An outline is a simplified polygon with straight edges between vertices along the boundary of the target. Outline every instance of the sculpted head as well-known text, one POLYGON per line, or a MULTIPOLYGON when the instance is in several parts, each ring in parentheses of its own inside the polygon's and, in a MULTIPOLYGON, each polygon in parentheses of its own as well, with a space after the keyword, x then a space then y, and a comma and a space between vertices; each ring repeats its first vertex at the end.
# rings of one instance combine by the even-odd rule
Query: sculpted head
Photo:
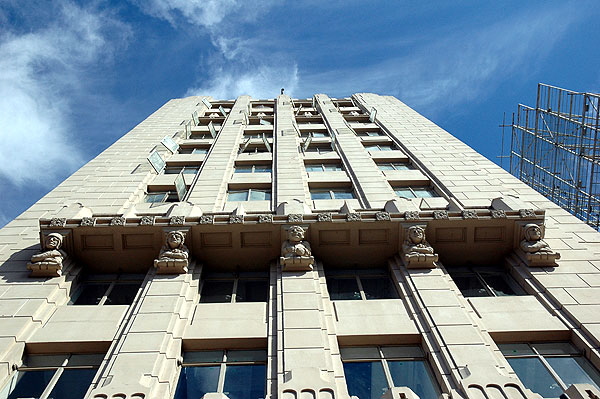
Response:
POLYGON ((542 234, 540 226, 536 224, 530 223, 532 224, 526 224, 524 233, 526 241, 538 241, 542 238, 542 234))
POLYGON ((175 249, 180 247, 182 246, 185 239, 183 232, 179 231, 170 231, 167 236, 167 240, 166 240, 168 245, 171 249, 175 249))
POLYGON ((300 226, 292 226, 288 231, 288 240, 292 242, 300 242, 304 239, 305 233, 304 229, 300 226))
POLYGON ((44 244, 46 249, 54 250, 54 249, 58 250, 61 247, 63 239, 62 235, 58 233, 51 233, 46 236, 44 244))
POLYGON ((411 242, 415 244, 419 244, 425 240, 425 231, 422 227, 418 226, 410 226, 408 230, 408 236, 411 242))

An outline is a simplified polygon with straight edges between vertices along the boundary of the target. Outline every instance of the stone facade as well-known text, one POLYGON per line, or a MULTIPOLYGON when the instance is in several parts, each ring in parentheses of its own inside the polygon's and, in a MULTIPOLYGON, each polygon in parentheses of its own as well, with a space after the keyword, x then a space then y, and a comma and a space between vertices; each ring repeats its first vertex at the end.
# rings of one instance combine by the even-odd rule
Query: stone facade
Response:
MULTIPOLYGON (((414 398, 425 393, 419 385, 395 384, 393 359, 423 360, 436 396, 447 398, 539 398, 539 390, 516 369, 508 348, 530 348, 533 356, 545 359, 536 345, 570 345, 572 353, 560 352, 600 369, 600 234, 393 97, 364 93, 338 100, 319 94, 308 100, 296 100, 284 95, 269 101, 242 96, 230 102, 200 96, 171 100, 0 231, 0 399, 19 388, 20 377, 30 369, 48 368, 67 373, 72 364, 89 367, 89 382, 78 388, 84 398, 172 398, 185 376, 185 367, 213 364, 226 371, 205 398, 241 397, 228 389, 227 370, 236 350, 258 357, 237 364, 258 364, 265 369, 263 397, 287 399, 312 398, 346 399, 357 394, 352 364, 373 360, 377 352, 387 381, 380 395, 391 398, 414 398), (156 149, 168 168, 158 174, 146 158, 156 149), (165 135, 173 138, 181 148, 174 154, 160 144, 165 135), (207 353, 224 353, 222 360, 196 360, 207 353)), ((598 387, 559 378, 554 392, 574 398, 598 398, 598 387)), ((60 372, 44 389, 43 398, 59 387, 60 372)))

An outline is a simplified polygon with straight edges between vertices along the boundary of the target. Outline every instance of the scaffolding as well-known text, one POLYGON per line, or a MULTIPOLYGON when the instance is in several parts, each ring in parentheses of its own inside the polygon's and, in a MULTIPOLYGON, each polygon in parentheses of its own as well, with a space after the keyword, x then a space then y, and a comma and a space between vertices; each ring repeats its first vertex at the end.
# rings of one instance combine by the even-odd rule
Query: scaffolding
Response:
POLYGON ((522 104, 518 104, 518 111, 512 115, 512 123, 508 126, 512 127, 509 172, 560 206, 598 230, 600 229, 600 157, 599 112, 600 94, 571 91, 543 84, 538 84, 536 107, 532 108, 522 104))

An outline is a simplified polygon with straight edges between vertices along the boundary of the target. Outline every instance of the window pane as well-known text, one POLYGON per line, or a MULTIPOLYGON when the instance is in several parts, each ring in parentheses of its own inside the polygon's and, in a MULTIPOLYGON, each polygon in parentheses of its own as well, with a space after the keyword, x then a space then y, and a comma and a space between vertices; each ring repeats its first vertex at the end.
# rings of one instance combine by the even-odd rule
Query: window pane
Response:
POLYGON ((271 192, 268 190, 258 190, 254 189, 250 191, 250 196, 249 201, 264 200, 270 200, 271 198, 271 192))
POLYGON ((505 296, 518 295, 513 289, 508 283, 505 277, 499 274, 490 274, 480 273, 484 280, 490 287, 494 292, 496 296, 505 296))
POLYGON ((379 150, 382 151, 392 151, 394 148, 392 146, 388 145, 379 145, 379 150))
POLYGON ((227 363, 238 362, 263 362, 263 363, 267 361, 267 350, 227 350, 227 363))
POLYGON ((410 388, 421 398, 438 398, 440 393, 429 369, 425 361, 419 360, 413 361, 388 361, 388 365, 391 373, 394 386, 406 386, 410 388))
POLYGON ((379 399, 388 387, 381 362, 358 362, 356 363, 344 363, 343 366, 349 393, 352 396, 356 396, 362 399, 379 399))
POLYGON ((390 299, 398 297, 397 292, 394 287, 391 280, 387 277, 360 277, 364 292, 367 299, 390 299))
POLYGON ((183 172, 185 174, 196 174, 198 172, 199 168, 187 167, 186 167, 183 172))
POLYGON ((336 199, 353 199, 354 197, 354 195, 352 191, 350 190, 344 190, 342 191, 338 190, 334 190, 333 192, 335 200, 336 199))
POLYGON ((583 357, 578 356, 576 357, 546 357, 546 359, 553 369, 567 386, 577 383, 587 383, 600 388, 600 376, 591 364, 583 357))
POLYGON ((168 194, 165 192, 161 192, 159 193, 150 193, 146 194, 145 201, 145 202, 150 203, 158 203, 165 202, 166 198, 168 194))
POLYGON ((180 167, 167 167, 164 171, 165 174, 178 174, 180 173, 182 168, 180 167))
POLYGON ((461 292, 465 297, 482 297, 491 296, 491 295, 477 277, 474 273, 472 275, 464 274, 455 275, 450 272, 451 277, 461 292))
POLYGON ((417 198, 430 198, 435 197, 437 196, 434 191, 426 187, 414 187, 412 188, 417 198))
POLYGON ((323 171, 323 169, 321 165, 306 165, 306 171, 309 172, 319 172, 323 171))
POLYGON ((175 394, 174 399, 198 399, 208 392, 217 392, 220 366, 182 367, 175 394))
POLYGON ((98 369, 65 369, 61 375, 55 386, 50 393, 49 398, 54 398, 58 399, 65 398, 83 398, 91 383, 98 369))
POLYGON ((84 283, 81 293, 73 304, 78 305, 94 305, 98 304, 106 292, 110 284, 106 283, 84 283))
POLYGON ((229 191, 227 200, 230 201, 246 201, 248 196, 248 191, 246 190, 242 190, 238 191, 229 191))
POLYGON ((558 383, 554 379, 538 358, 507 358, 508 362, 526 387, 546 398, 558 398, 563 392, 558 383))
POLYGON ((321 132, 312 132, 312 136, 315 137, 327 137, 328 135, 327 133, 321 132))
POLYGON ((340 165, 332 164, 324 164, 324 170, 327 171, 341 171, 342 169, 340 165))
POLYGON ((271 171, 271 166, 269 165, 256 165, 255 168, 254 172, 257 173, 270 173, 271 171))
POLYGON ((252 173, 252 166, 250 165, 245 165, 243 166, 236 166, 234 172, 237 173, 252 173))
POLYGON ((268 297, 268 280, 251 280, 239 279, 238 282, 236 296, 236 302, 266 302, 268 297))
POLYGON ((360 291, 357 283, 354 277, 347 278, 331 277, 326 278, 329 293, 331 300, 352 300, 361 299, 360 291))
POLYGON ((408 188, 407 187, 405 188, 396 188, 394 189, 397 196, 405 198, 416 198, 415 194, 408 188))
POLYGON ((261 399, 265 397, 266 387, 266 365, 228 365, 225 372, 225 379, 223 391, 230 399, 261 399))
POLYGON ((311 198, 312 200, 327 199, 331 199, 331 195, 329 191, 327 190, 320 190, 318 191, 311 191, 311 198))
POLYGON ((218 303, 231 302, 231 300, 233 289, 233 281, 205 280, 202 288, 200 302, 203 303, 218 303))
POLYGON ((409 170, 412 168, 406 163, 394 163, 393 165, 396 170, 409 170))
POLYGON ((385 164, 378 164, 379 169, 384 171, 387 170, 392 170, 396 169, 392 166, 392 164, 387 163, 385 164))
POLYGON ((16 378, 16 383, 7 399, 32 398, 38 398, 41 394, 56 371, 57 370, 41 370, 37 371, 19 371, 16 378))
POLYGON ((113 288, 107 298, 105 305, 128 305, 132 304, 135 297, 141 285, 142 284, 115 284, 113 288))
POLYGON ((195 148, 192 150, 192 154, 207 154, 208 150, 207 148, 195 148))

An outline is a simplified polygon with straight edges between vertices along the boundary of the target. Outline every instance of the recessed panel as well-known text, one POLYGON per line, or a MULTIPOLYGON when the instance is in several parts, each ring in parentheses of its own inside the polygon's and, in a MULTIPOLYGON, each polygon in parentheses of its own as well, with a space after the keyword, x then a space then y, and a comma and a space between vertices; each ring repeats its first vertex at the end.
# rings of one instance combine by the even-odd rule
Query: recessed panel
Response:
POLYGON ((464 242, 466 238, 466 228, 438 228, 435 230, 436 234, 435 236, 437 242, 464 242))
POLYGON ((320 230, 319 233, 319 245, 342 245, 350 243, 350 230, 320 230))
POLYGON ((475 241, 494 241, 498 242, 500 241, 504 241, 505 237, 505 227, 475 227, 475 241))
POLYGON ((360 229, 359 232, 359 243, 362 245, 385 244, 389 244, 390 230, 388 229, 360 229))
POLYGON ((104 234, 102 235, 83 235, 81 238, 82 242, 82 246, 84 250, 114 250, 114 242, 112 234, 104 234))
POLYGON ((270 231, 265 232, 245 232, 241 233, 241 242, 242 247, 270 247, 272 244, 272 235, 270 231))
POLYGON ((123 246, 124 249, 136 249, 149 248, 153 248, 153 240, 154 234, 125 234, 122 236, 123 246))
POLYGON ((232 247, 232 237, 231 233, 227 232, 222 233, 203 233, 199 236, 201 236, 201 245, 204 247, 232 247))

